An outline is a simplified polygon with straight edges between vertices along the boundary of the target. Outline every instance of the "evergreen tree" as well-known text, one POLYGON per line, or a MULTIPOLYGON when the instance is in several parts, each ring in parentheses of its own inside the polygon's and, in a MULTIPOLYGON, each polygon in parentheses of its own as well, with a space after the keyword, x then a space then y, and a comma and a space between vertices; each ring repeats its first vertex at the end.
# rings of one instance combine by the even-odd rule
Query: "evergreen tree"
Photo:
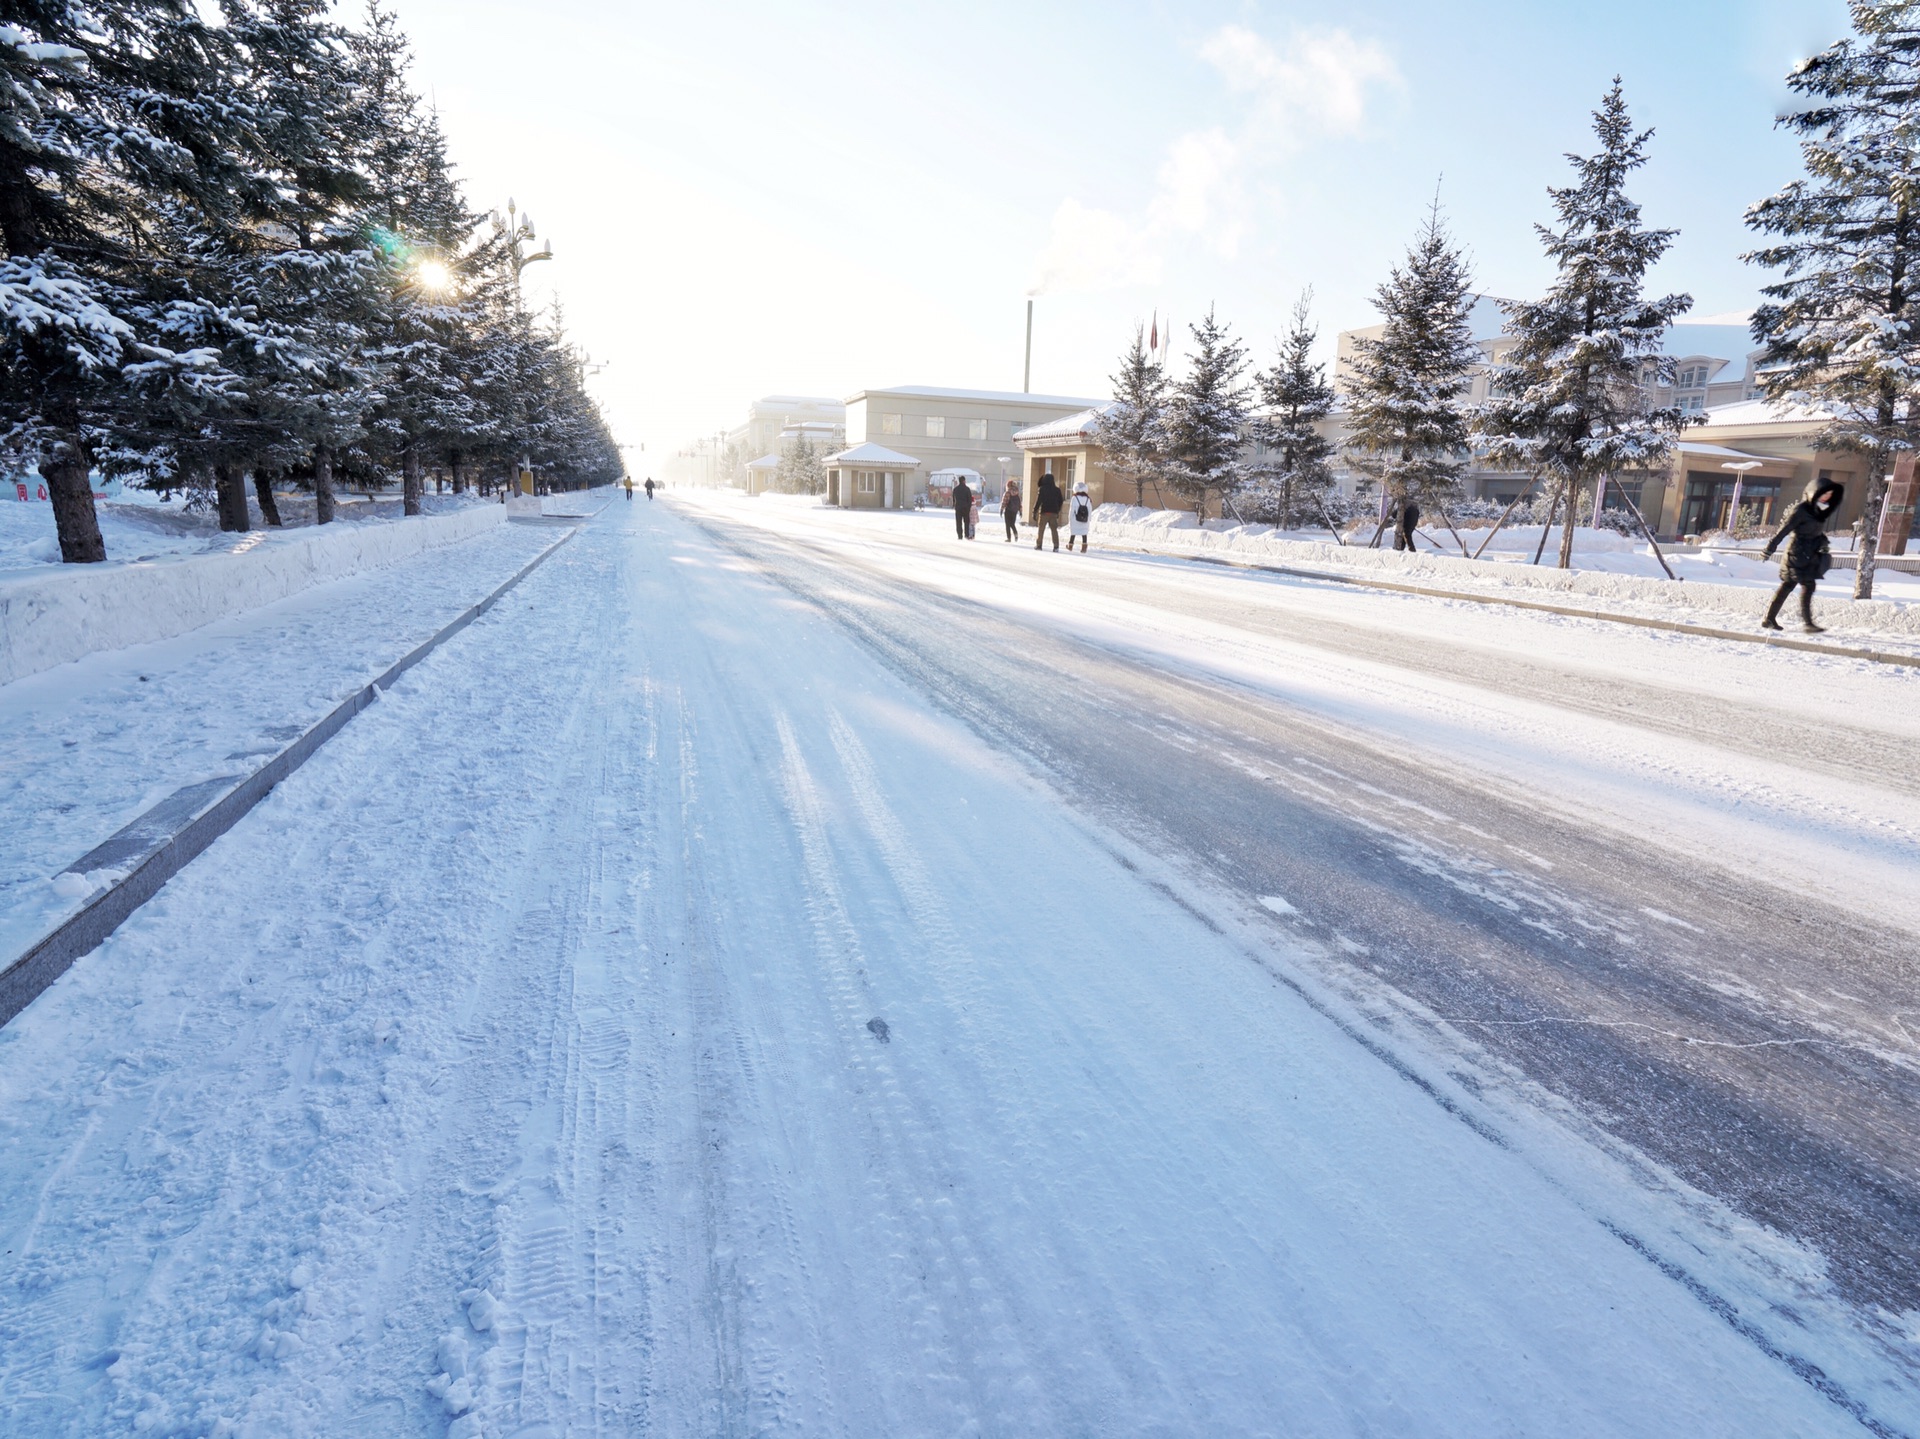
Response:
POLYGON ((1779 122, 1800 136, 1806 175, 1750 209, 1748 225, 1776 239, 1746 258, 1783 273, 1752 318, 1753 335, 1766 350, 1759 373, 1769 400, 1823 405, 1836 415, 1822 444, 1862 454, 1868 469, 1854 596, 1871 597, 1887 474, 1895 458, 1920 446, 1920 312, 1913 295, 1920 273, 1920 181, 1914 158, 1920 139, 1920 7, 1911 0, 1851 0, 1849 8, 1856 33, 1801 64, 1788 79, 1804 105, 1779 122))
POLYGON ((1135 488, 1135 505, 1144 506, 1146 484, 1159 481, 1166 464, 1167 383, 1162 369, 1149 358, 1143 326, 1138 326, 1130 349, 1123 357, 1121 370, 1111 378, 1114 397, 1097 424, 1097 435, 1108 471, 1135 488))
POLYGON ((1394 505, 1440 503, 1455 494, 1470 449, 1466 398, 1480 353, 1472 341, 1469 316, 1472 299, 1467 262, 1445 231, 1437 198, 1405 260, 1376 291, 1375 302, 1385 321, 1380 337, 1358 340, 1349 389, 1349 458, 1354 467, 1379 483, 1394 505))
POLYGON ((1672 371, 1662 345, 1667 328, 1693 303, 1684 293, 1649 299, 1641 293, 1646 272, 1669 248, 1677 231, 1646 229, 1625 189, 1628 176, 1645 164, 1650 131, 1634 131, 1617 77, 1592 119, 1600 147, 1592 156, 1568 155, 1577 183, 1549 190, 1560 228, 1535 227, 1558 274, 1541 301, 1505 303, 1513 346, 1492 376, 1491 397, 1476 413, 1477 428, 1490 461, 1553 479, 1565 516, 1558 566, 1570 568, 1574 522, 1586 488, 1621 471, 1663 470, 1684 418, 1678 408, 1650 408, 1646 380, 1672 371))
POLYGON ((1333 409, 1334 393, 1322 365, 1311 357, 1319 336, 1310 319, 1311 289, 1295 303, 1291 329, 1280 346, 1277 364, 1255 377, 1262 413, 1255 422, 1255 434, 1270 456, 1257 464, 1239 506, 1248 519, 1290 527, 1325 521, 1325 496, 1335 483, 1330 461, 1334 447, 1317 428, 1333 409))
POLYGON ((1195 346, 1187 374, 1173 387, 1165 428, 1166 475, 1174 490, 1193 501, 1198 518, 1206 520, 1209 497, 1217 495, 1224 509, 1246 476, 1241 454, 1246 438, 1250 407, 1249 389, 1242 377, 1246 368, 1246 350, 1210 310, 1203 321, 1189 327, 1195 346))
POLYGON ((783 448, 774 481, 774 488, 782 493, 799 494, 821 494, 825 487, 824 470, 819 453, 805 434, 799 434, 790 439, 783 448))
POLYGON ((49 486, 63 559, 80 563, 106 557, 90 492, 96 424, 128 398, 119 369, 130 359, 204 372, 210 356, 179 356, 139 331, 131 311, 150 281, 158 210, 191 213, 202 233, 228 232, 258 182, 248 167, 258 145, 252 116, 244 108, 225 27, 207 23, 191 0, 98 0, 84 6, 59 0, 12 0, 0 14, 10 33, 0 51, 0 371, 7 447, 16 457, 37 460, 49 486))

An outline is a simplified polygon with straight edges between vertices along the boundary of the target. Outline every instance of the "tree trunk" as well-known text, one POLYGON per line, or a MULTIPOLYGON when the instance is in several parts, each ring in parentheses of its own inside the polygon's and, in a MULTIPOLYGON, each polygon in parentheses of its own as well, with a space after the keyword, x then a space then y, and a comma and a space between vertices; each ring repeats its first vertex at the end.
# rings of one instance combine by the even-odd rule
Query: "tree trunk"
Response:
POLYGON ((63 563, 103 562, 106 556, 91 489, 91 456, 84 438, 76 429, 61 436, 45 450, 40 467, 48 486, 63 563))
POLYGON ((417 447, 410 443, 403 452, 403 513, 408 516, 416 516, 422 513, 421 493, 422 489, 421 467, 417 447))
POLYGON ((1558 569, 1571 569, 1574 531, 1578 516, 1578 501, 1580 497, 1580 483, 1576 477, 1570 476, 1567 482, 1566 512, 1560 545, 1558 569))
POLYGON ((283 523, 277 507, 277 501, 272 489, 270 477, 264 469, 255 469, 254 474, 255 496, 262 514, 268 525, 281 528, 283 523))
POLYGON ((217 507, 221 531, 246 532, 251 527, 242 471, 238 467, 220 463, 214 467, 217 507))
POLYGON ((324 524, 332 522, 335 516, 335 502, 332 471, 333 467, 333 456, 330 447, 323 445, 316 445, 313 457, 313 485, 316 502, 316 524, 324 524))
POLYGON ((1884 458, 1877 455, 1869 470, 1865 500, 1862 513, 1860 538, 1857 550, 1858 557, 1853 592, 1854 599, 1871 599, 1873 590, 1879 531, 1887 490, 1887 474, 1884 458))
POLYGON ((460 450, 449 451, 448 461, 453 493, 460 496, 465 490, 465 473, 460 450))

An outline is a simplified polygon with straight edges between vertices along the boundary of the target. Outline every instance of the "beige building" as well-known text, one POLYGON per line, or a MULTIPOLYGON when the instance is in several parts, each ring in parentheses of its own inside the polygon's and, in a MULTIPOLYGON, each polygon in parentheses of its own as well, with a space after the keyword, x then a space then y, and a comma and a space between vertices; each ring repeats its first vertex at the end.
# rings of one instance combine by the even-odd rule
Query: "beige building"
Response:
POLYGON ((1670 472, 1659 485, 1644 484, 1638 501, 1648 522, 1661 535, 1684 537, 1727 526, 1737 483, 1741 507, 1757 509, 1761 523, 1778 524, 1814 481, 1830 477, 1846 486, 1845 502, 1831 528, 1839 531, 1852 525, 1863 512, 1865 463, 1858 454, 1822 450, 1819 441, 1832 419, 1826 410, 1803 406, 1778 406, 1756 398, 1709 408, 1702 423, 1685 430, 1670 472))
POLYGON ((817 445, 838 446, 845 438, 846 408, 841 401, 825 398, 790 395, 770 395, 750 404, 746 420, 728 432, 725 438, 727 447, 752 456, 778 455, 785 440, 805 432, 817 445))
POLYGON ((846 436, 849 447, 871 443, 890 448, 903 447, 917 457, 915 468, 907 474, 904 504, 909 506, 928 495, 928 478, 933 471, 964 467, 982 475, 987 498, 996 499, 1007 476, 1020 470, 1014 432, 1098 406, 1101 401, 1079 398, 918 386, 863 390, 846 400, 846 436))

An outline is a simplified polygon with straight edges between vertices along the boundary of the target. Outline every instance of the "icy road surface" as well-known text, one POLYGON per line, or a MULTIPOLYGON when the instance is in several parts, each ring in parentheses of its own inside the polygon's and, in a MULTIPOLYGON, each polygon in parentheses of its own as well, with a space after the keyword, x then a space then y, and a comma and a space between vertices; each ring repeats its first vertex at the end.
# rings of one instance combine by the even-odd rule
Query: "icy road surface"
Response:
MULTIPOLYGON (((1194 635, 1188 668, 1112 642, 1000 556, 855 553, 643 502, 615 505, 488 615, 427 659, 0 1036, 0 1433, 40 1435, 1102 1435, 1802 1435, 1915 1432, 1912 1305, 1892 1240, 1913 1237, 1911 1047, 1868 1042, 1695 1051, 1635 1017, 1689 1002, 1698 1028, 1814 1024, 1784 996, 1859 930, 1812 936, 1834 916, 1727 874, 1722 854, 1681 862, 1473 786, 1320 710, 1209 672, 1210 620, 1166 611, 1194 635), (1430 991, 1451 972, 1471 977, 1454 999, 1618 1011, 1623 1022, 1510 1029, 1559 1037, 1517 1048, 1430 991), (1774 1127, 1720 1135, 1729 1176, 1772 1170, 1792 1201, 1779 1217, 1687 1155, 1715 1124, 1760 1116, 1774 1127), (1875 1298, 1839 1237, 1800 1221, 1831 1201, 1893 1274, 1875 1298), (1733 917, 1711 934, 1680 916, 1706 873, 1733 917), (960 598, 936 571, 962 563, 1001 592, 960 598), (1719 969, 1762 942, 1736 985, 1719 969), (1878 1210, 1854 1192, 1877 1163, 1878 1210)), ((1817 1022, 1853 1035, 1911 978, 1910 948, 1848 952, 1847 991, 1817 1022)), ((1858 853, 1897 868, 1900 835, 1858 853)), ((1140 566, 1107 580, 1143 600, 1140 566)))

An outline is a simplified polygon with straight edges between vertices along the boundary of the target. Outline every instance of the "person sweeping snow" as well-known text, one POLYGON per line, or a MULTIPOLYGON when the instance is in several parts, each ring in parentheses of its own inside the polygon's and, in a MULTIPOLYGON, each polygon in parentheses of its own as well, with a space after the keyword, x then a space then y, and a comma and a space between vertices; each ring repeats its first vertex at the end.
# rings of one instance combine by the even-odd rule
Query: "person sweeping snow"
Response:
POLYGON ((1816 624, 1812 611, 1812 598, 1817 582, 1831 569, 1832 555, 1825 527, 1844 497, 1844 486, 1832 480, 1820 480, 1807 498, 1796 505, 1783 525, 1766 546, 1762 554, 1769 559, 1784 540, 1788 542, 1781 563, 1781 580, 1762 623, 1762 628, 1779 631, 1778 615, 1788 595, 1796 586, 1801 590, 1800 608, 1805 632, 1822 633, 1825 628, 1816 624))
POLYGON ((1077 480, 1074 485, 1068 511, 1068 551, 1072 552, 1074 539, 1078 538, 1081 552, 1087 551, 1091 517, 1091 503, 1085 480, 1077 480))

